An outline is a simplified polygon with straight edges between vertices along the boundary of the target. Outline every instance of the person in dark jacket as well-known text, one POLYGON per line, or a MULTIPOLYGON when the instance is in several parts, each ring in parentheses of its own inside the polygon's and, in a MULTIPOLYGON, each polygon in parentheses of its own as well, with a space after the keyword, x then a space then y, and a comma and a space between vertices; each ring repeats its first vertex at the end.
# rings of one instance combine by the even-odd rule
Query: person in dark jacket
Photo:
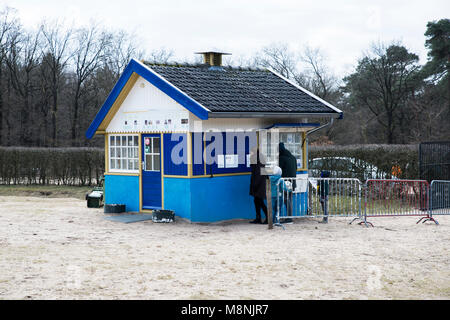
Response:
POLYGON ((318 186, 319 190, 320 201, 322 208, 324 216, 322 221, 320 222, 323 223, 328 223, 328 206, 329 186, 329 182, 326 178, 330 178, 330 174, 329 171, 321 171, 320 177, 322 178, 318 186))
MULTIPOLYGON (((282 171, 282 178, 295 178, 289 181, 292 183, 292 190, 295 190, 296 186, 296 182, 295 180, 297 172, 297 163, 296 159, 289 150, 287 150, 283 142, 279 142, 279 166, 282 171)), ((287 215, 292 215, 293 211, 292 193, 287 193, 284 200, 286 204, 287 211, 287 215)), ((293 221, 290 219, 285 219, 284 223, 291 222, 293 221)))
POLYGON ((261 169, 266 165, 264 165, 257 147, 255 147, 251 150, 250 157, 251 176, 250 181, 250 195, 254 197, 254 203, 256 212, 256 216, 255 220, 249 222, 252 223, 262 223, 261 218, 261 210, 263 211, 266 217, 264 223, 267 223, 267 207, 263 200, 266 198, 266 177, 261 174, 261 169))

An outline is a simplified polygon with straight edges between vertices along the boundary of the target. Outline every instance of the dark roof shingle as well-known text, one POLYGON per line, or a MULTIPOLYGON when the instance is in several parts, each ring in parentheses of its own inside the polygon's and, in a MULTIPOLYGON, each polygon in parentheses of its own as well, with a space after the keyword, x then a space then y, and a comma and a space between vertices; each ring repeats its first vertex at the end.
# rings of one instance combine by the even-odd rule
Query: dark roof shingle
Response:
POLYGON ((245 70, 226 68, 219 70, 213 70, 204 66, 173 66, 147 65, 154 71, 212 112, 284 112, 307 113, 337 113, 337 111, 299 89, 271 72, 264 70, 245 70))

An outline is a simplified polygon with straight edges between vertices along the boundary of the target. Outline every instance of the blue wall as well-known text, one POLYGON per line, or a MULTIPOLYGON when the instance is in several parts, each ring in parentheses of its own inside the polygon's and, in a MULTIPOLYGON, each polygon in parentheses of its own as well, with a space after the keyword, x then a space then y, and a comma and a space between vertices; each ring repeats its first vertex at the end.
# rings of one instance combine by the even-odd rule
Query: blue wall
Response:
POLYGON ((191 188, 190 183, 191 179, 181 178, 164 177, 164 209, 173 210, 177 216, 187 219, 191 220, 191 188))
POLYGON ((188 168, 187 163, 187 154, 183 154, 183 150, 186 151, 187 149, 187 134, 170 134, 165 133, 167 134, 163 134, 163 139, 164 147, 163 145, 164 153, 164 173, 167 175, 187 175, 188 168), (178 153, 175 149, 175 156, 180 158, 179 160, 183 159, 182 163, 175 164, 172 160, 172 152, 175 146, 178 148, 178 153))
POLYGON ((234 176, 197 178, 191 179, 191 203, 192 207, 191 222, 209 222, 234 219, 254 219, 255 213, 253 198, 249 194, 250 175, 238 175, 234 176))
POLYGON ((253 199, 249 194, 250 175, 237 175, 237 176, 194 178, 193 179, 164 177, 164 209, 173 210, 177 216, 188 219, 192 222, 210 222, 234 219, 254 219, 255 213, 253 199))
POLYGON ((109 175, 105 174, 105 204, 126 204, 126 211, 133 212, 139 212, 139 176, 134 176, 109 175))

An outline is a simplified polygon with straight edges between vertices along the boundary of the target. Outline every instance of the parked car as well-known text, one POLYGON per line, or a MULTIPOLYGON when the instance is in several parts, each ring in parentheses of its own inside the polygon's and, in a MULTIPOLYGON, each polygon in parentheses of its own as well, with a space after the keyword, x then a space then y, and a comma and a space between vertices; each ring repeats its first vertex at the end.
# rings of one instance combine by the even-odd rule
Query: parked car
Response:
POLYGON ((362 160, 345 157, 325 157, 321 158, 315 158, 309 161, 308 166, 308 173, 310 177, 320 177, 320 171, 326 170, 330 172, 330 178, 357 178, 363 181, 370 179, 391 179, 395 178, 391 174, 380 169, 374 165, 362 160))

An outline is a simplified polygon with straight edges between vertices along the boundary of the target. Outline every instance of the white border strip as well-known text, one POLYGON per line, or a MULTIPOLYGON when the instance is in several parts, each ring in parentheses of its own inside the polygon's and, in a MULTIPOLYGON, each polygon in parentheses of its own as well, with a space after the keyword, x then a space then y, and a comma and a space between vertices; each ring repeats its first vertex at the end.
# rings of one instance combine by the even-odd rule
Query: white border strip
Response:
POLYGON ((310 96, 315 99, 319 101, 342 115, 343 111, 337 108, 319 97, 318 97, 312 93, 295 83, 279 74, 271 69, 266 69, 268 70, 277 76, 284 80, 298 89, 302 91, 310 96))

